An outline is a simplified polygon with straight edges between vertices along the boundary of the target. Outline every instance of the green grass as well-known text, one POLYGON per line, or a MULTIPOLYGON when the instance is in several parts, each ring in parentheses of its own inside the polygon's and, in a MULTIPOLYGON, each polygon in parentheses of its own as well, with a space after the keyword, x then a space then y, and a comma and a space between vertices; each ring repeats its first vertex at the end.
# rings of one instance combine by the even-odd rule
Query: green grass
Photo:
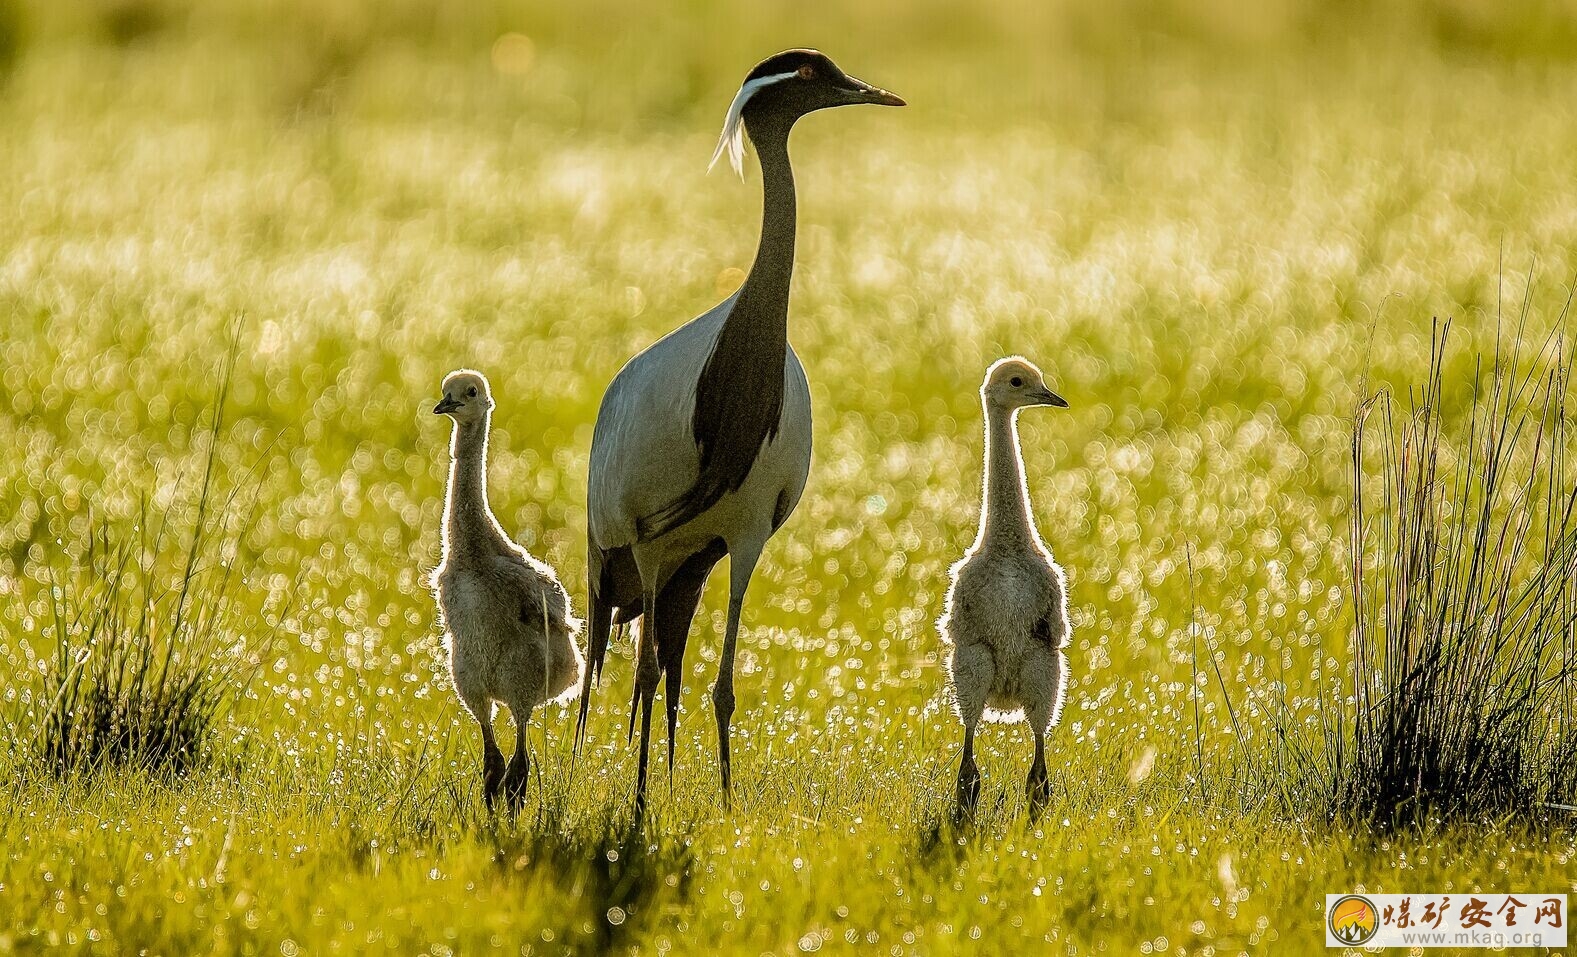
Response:
POLYGON ((1464 416, 1472 346, 1490 347, 1497 296, 1518 302, 1532 262, 1534 315, 1554 317, 1577 266, 1577 66, 1532 11, 1497 28, 1470 4, 1395 5, 1395 23, 1307 22, 1310 3, 1263 3, 1230 31, 1166 5, 1128 4, 1093 31, 1060 4, 1020 29, 1006 1, 954 23, 941 5, 814 5, 808 22, 696 3, 667 18, 606 4, 550 12, 464 4, 428 23, 417 4, 182 3, 22 6, 19 49, 0 97, 0 614, 0 700, 11 735, 29 734, 53 656, 46 570, 86 540, 98 515, 130 523, 144 496, 181 527, 229 328, 245 320, 215 480, 223 491, 257 481, 256 518, 234 543, 233 637, 271 655, 218 730, 223 761, 182 781, 130 771, 63 785, 0 753, 0 949, 164 953, 559 952, 607 944, 646 952, 1024 952, 1313 952, 1326 891, 1577 890, 1573 821, 1423 826, 1384 838, 1299 821, 1236 756, 1267 750, 1279 714, 1315 733, 1317 698, 1347 689, 1349 417, 1362 382, 1418 383, 1427 369, 1432 315, 1454 315, 1462 351, 1445 369, 1445 399, 1464 416), (558 568, 583 608, 585 457, 600 391, 626 357, 719 298, 754 252, 757 188, 704 169, 726 101, 755 57, 798 42, 818 42, 849 71, 906 95, 910 109, 818 114, 795 135, 802 217, 791 336, 812 380, 817 450, 808 495, 758 570, 739 656, 735 811, 719 811, 709 697, 724 601, 715 580, 697 627, 672 790, 658 772, 653 827, 631 848, 619 844, 635 766, 623 733, 633 662, 616 648, 573 780, 570 712, 545 712, 531 730, 544 781, 517 827, 481 815, 476 734, 448 688, 424 572, 435 563, 448 427, 428 412, 446 370, 478 366, 496 388, 492 501, 506 529, 558 568), (959 745, 933 635, 948 566, 973 537, 980 455, 978 377, 1006 351, 1036 359, 1074 408, 1021 422, 1036 515, 1071 580, 1070 700, 1049 756, 1058 793, 1038 829, 1022 815, 1028 736, 996 726, 983 733, 984 818, 962 846, 941 832, 959 745), (536 55, 523 76, 495 70, 489 48, 507 29, 531 35, 536 55), (1195 704, 1207 774, 1197 780, 1195 704))

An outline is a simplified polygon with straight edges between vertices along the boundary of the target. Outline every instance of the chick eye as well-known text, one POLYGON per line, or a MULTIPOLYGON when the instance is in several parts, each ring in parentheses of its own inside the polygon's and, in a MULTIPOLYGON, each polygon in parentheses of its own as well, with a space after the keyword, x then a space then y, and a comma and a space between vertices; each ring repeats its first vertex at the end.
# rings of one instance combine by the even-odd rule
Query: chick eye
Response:
POLYGON ((467 393, 468 397, 474 398, 477 394, 477 389, 474 387, 469 388, 467 393))
POLYGON ((811 79, 815 77, 816 73, 815 67, 810 64, 805 64, 798 68, 797 75, 802 79, 811 79))
POLYGON ((1015 376, 1010 379, 1010 385, 1015 388, 1021 387, 1023 384, 1023 380, 1020 376, 1015 376))

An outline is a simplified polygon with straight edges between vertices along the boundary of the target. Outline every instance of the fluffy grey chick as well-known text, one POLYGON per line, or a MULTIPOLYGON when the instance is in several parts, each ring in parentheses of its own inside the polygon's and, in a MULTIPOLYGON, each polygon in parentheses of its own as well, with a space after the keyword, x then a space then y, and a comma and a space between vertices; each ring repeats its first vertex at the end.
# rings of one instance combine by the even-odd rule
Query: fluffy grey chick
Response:
POLYGON ((452 677, 458 696, 480 725, 483 745, 483 795, 489 811, 501 790, 513 812, 523 801, 529 774, 525 731, 533 708, 545 702, 561 702, 573 696, 582 674, 583 658, 576 642, 581 623, 571 614, 568 596, 552 568, 509 539, 497 522, 487 502, 486 477, 487 445, 493 401, 488 381, 479 371, 461 370, 450 373, 443 382, 443 397, 432 412, 453 418, 452 457, 442 532, 442 560, 431 576, 443 621, 452 677), (495 740, 492 719, 496 703, 509 707, 517 729, 514 755, 507 767, 495 740))
POLYGON ((1040 370, 1022 357, 1007 357, 992 364, 980 389, 985 416, 985 462, 981 513, 977 538, 964 557, 951 568, 951 582, 938 626, 944 644, 951 647, 946 666, 965 733, 957 786, 957 806, 961 817, 971 815, 979 798, 980 776, 974 755, 974 733, 982 717, 994 721, 1028 720, 1035 739, 1035 756, 1026 784, 1032 816, 1038 816, 1051 794, 1044 753, 1044 735, 1060 716, 1066 685, 1066 660, 1062 651, 1069 633, 1063 572, 1038 534, 1030 510, 1016 428, 1016 416, 1021 409, 1033 406, 1067 407, 1067 402, 1047 388, 1040 370))

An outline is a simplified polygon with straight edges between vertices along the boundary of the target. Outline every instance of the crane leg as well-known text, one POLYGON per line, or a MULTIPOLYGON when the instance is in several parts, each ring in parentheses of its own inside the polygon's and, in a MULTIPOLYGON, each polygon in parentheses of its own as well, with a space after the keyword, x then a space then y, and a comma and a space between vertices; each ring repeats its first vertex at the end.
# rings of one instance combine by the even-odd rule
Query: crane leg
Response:
POLYGON ((684 673, 684 655, 690 628, 698 607, 705 584, 712 568, 725 552, 721 541, 717 541, 687 559, 674 573, 663 588, 657 600, 663 631, 656 632, 659 667, 665 679, 665 698, 670 794, 672 788, 677 726, 684 673))
MULTIPOLYGON (((655 695, 660 675, 656 644, 657 608, 655 586, 647 590, 644 619, 642 623, 635 689, 635 706, 639 709, 641 728, 635 801, 635 814, 637 821, 644 819, 647 801, 646 793, 651 737, 651 719, 655 695)), ((632 723, 635 716, 632 708, 632 723)))
POLYGON ((725 807, 731 807, 731 783, 730 728, 736 702, 733 687, 735 656, 743 604, 747 589, 760 553, 760 546, 730 552, 730 594, 725 633, 717 680, 712 695, 719 740, 719 758, 722 794, 725 807))
POLYGON ((673 779, 675 759, 677 725, 680 699, 682 694, 682 670, 674 669, 666 672, 665 691, 665 711, 667 735, 666 742, 669 792, 671 797, 673 791, 673 779))

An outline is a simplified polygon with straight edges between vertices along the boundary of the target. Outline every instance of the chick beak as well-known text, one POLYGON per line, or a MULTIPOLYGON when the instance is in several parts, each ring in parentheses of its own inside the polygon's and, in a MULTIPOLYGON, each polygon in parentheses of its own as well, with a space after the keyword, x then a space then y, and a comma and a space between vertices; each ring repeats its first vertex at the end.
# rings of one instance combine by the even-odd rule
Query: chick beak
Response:
POLYGON ((1065 399, 1047 389, 1043 388, 1032 394, 1037 404, 1060 408, 1066 408, 1070 405, 1065 399))
POLYGON ((895 94, 871 85, 851 76, 845 76, 848 85, 845 89, 851 104, 855 103, 899 107, 908 105, 903 99, 895 94))
POLYGON ((447 414, 455 411, 462 407, 463 403, 446 395, 432 410, 434 414, 447 414))

